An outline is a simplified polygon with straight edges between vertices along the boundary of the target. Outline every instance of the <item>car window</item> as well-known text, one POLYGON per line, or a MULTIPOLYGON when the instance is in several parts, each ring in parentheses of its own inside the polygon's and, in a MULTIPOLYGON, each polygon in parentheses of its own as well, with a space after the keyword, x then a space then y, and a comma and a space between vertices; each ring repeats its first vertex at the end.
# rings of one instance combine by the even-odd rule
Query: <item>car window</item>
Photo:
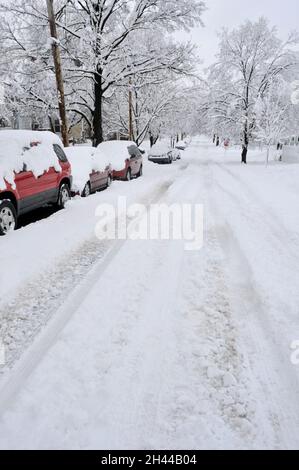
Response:
POLYGON ((137 146, 133 145, 132 145, 128 147, 129 154, 131 158, 136 158, 141 157, 141 154, 137 146))
POLYGON ((65 153, 61 147, 57 144, 54 144, 53 147, 55 152, 57 156, 60 161, 60 162, 67 163, 68 161, 67 157, 65 153))

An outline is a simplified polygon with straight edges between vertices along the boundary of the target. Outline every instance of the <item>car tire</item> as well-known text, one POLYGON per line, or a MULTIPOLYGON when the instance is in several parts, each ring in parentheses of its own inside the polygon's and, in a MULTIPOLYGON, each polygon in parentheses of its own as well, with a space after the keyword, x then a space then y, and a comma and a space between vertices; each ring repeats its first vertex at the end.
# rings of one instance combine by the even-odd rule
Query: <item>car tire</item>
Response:
POLYGON ((126 181, 129 182, 132 180, 132 173, 130 168, 129 168, 126 174, 126 181))
POLYGON ((67 202, 71 199, 71 195, 70 188, 68 184, 65 183, 60 186, 58 199, 57 203, 57 207, 60 209, 64 209, 66 205, 67 202))
POLYGON ((83 197, 85 198, 90 196, 91 194, 91 187, 90 182, 87 182, 85 186, 83 191, 82 196, 83 197))
POLYGON ((0 236, 2 236, 7 235, 7 234, 15 229, 17 225, 17 213, 15 207, 11 201, 7 200, 1 201, 0 199, 0 236))

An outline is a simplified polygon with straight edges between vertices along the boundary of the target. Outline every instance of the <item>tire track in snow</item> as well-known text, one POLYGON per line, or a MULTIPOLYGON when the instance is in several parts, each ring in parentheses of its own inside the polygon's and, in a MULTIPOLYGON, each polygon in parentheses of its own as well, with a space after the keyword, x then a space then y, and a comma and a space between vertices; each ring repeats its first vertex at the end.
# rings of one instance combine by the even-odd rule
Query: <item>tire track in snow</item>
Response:
MULTIPOLYGON (((272 323, 268 326, 274 337, 278 337, 274 330, 282 331, 285 336, 284 348, 281 352, 289 362, 289 344, 294 340, 293 331, 297 330, 298 322, 299 284, 297 273, 299 262, 299 256, 296 247, 296 243, 288 243, 288 236, 283 225, 269 215, 266 204, 258 204, 258 199, 250 193, 249 187, 245 189, 246 196, 236 177, 231 179, 241 202, 236 200, 235 192, 225 186, 218 176, 215 180, 219 189, 231 202, 240 221, 238 225, 246 229, 248 239, 255 240, 256 234, 260 234, 255 245, 248 245, 248 240, 244 239, 248 249, 251 253, 251 269, 259 268, 255 275, 259 281, 259 288, 263 295, 263 301, 279 314, 273 316, 272 323), (287 312, 289 322, 280 322, 279 317, 283 311, 287 312), (261 259, 264 265, 263 271, 268 270, 269 274, 265 276, 261 269, 262 265, 261 259), (257 255, 260 259, 256 267, 254 260, 257 255), (251 203, 251 199, 256 200, 256 204, 251 203)), ((277 342, 277 347, 281 349, 281 338, 277 342)), ((244 232, 240 232, 239 237, 244 237, 244 232)), ((240 227, 235 227, 236 231, 240 227)))
MULTIPOLYGON (((262 417, 261 421, 265 427, 266 447, 287 448, 298 447, 297 430, 299 426, 298 391, 298 379, 295 369, 290 365, 289 358, 281 344, 280 329, 276 328, 275 318, 271 316, 266 304, 260 293, 256 289, 252 270, 234 234, 227 217, 225 217, 216 202, 220 198, 215 196, 210 199, 219 223, 218 236, 226 256, 227 267, 226 271, 231 284, 232 300, 235 311, 242 326, 240 337, 243 343, 242 349, 246 355, 249 372, 251 368, 251 392, 257 397, 265 396, 262 406, 257 402, 258 414, 262 416, 267 412, 268 420, 262 417), (288 374, 291 369, 292 375, 288 374)), ((260 225, 264 226, 265 233, 269 233, 278 249, 283 249, 287 257, 292 258, 284 246, 282 247, 281 240, 276 231, 276 225, 273 226, 274 231, 272 235, 272 226, 269 222, 269 216, 258 207, 248 206, 240 186, 240 182, 234 177, 234 184, 238 182, 238 190, 235 194, 214 176, 214 192, 217 186, 239 212, 240 208, 240 201, 236 202, 236 194, 245 199, 243 203, 246 208, 246 213, 255 224, 259 219, 259 230, 260 225)), ((247 195, 251 199, 252 193, 246 188, 247 195)), ((230 174, 226 167, 225 172, 230 174)), ((216 164, 222 169, 222 165, 216 164)))
MULTIPOLYGON (((7 365, 2 368, 3 378, 0 384, 0 412, 4 411, 6 406, 55 340, 56 337, 79 307, 107 267, 125 244, 127 240, 118 240, 114 242, 98 242, 94 237, 90 240, 85 242, 71 256, 72 262, 66 272, 65 264, 69 258, 69 255, 52 270, 25 288, 14 302, 1 309, 0 316, 4 319, 1 323, 3 338, 8 344, 7 365), (61 288, 62 281, 67 290, 61 288), (28 308, 27 312, 24 308, 28 308)), ((149 205, 158 202, 162 196, 170 187, 176 179, 170 179, 158 184, 156 190, 139 198, 141 204, 149 205)), ((133 227, 137 220, 129 221, 133 227)))
MULTIPOLYGON (((256 441, 256 421, 254 403, 248 396, 247 383, 244 377, 243 359, 236 341, 237 331, 232 319, 231 308, 221 260, 221 251, 215 234, 208 229, 204 253, 186 254, 180 246, 155 246, 152 255, 155 259, 149 276, 136 286, 141 293, 135 308, 128 317, 132 319, 128 325, 127 309, 123 326, 111 335, 117 338, 120 334, 121 341, 112 341, 120 347, 117 354, 126 366, 124 373, 119 368, 119 360, 115 359, 108 369, 104 369, 101 381, 106 390, 113 391, 113 384, 117 382, 121 391, 115 390, 109 400, 107 415, 116 417, 105 446, 112 448, 119 442, 123 448, 129 448, 138 444, 138 448, 204 448, 208 441, 210 448, 245 447, 256 441), (144 291, 143 287, 151 282, 150 288, 144 291)), ((192 179, 186 187, 192 187, 197 174, 193 174, 192 179)), ((128 303, 124 300, 125 310, 128 303)))
MULTIPOLYGON (((210 167, 210 162, 203 166, 197 166, 202 190, 201 195, 205 208, 205 243, 201 261, 190 259, 190 271, 186 276, 186 280, 192 293, 192 284, 198 286, 199 296, 194 298, 194 306, 189 316, 196 326, 196 336, 202 345, 195 347, 195 357, 201 359, 200 368, 207 386, 207 390, 213 389, 210 399, 218 409, 221 417, 228 425, 232 433, 232 437, 228 444, 230 448, 234 447, 233 442, 237 442, 236 446, 252 448, 259 445, 258 419, 255 408, 255 400, 248 393, 249 385, 248 372, 245 362, 243 352, 238 340, 239 336, 238 325, 235 321, 233 307, 230 300, 230 292, 227 274, 225 268, 225 258, 223 252, 217 224, 219 214, 211 200, 211 194, 215 184, 214 175, 210 167), (202 270, 198 269, 202 263, 202 270)), ((219 436, 218 448, 227 447, 227 442, 220 442, 219 436)))
POLYGON ((266 448, 286 448, 299 445, 296 436, 299 424, 298 391, 298 381, 295 374, 291 377, 288 372, 291 366, 284 356, 278 341, 272 341, 273 333, 273 325, 265 304, 254 286, 251 269, 229 226, 224 225, 221 230, 222 234, 219 238, 227 256, 227 274, 231 279, 232 303, 243 331, 239 336, 239 342, 246 359, 248 372, 251 376, 251 383, 248 387, 256 403, 257 415, 263 424, 265 437, 264 442, 266 448), (258 401, 263 397, 262 403, 258 401))
MULTIPOLYGON (((122 300, 122 310, 116 326, 114 320, 109 330, 105 332, 105 338, 110 338, 108 349, 103 341, 103 350, 100 356, 102 364, 100 382, 109 399, 105 404, 105 414, 112 427, 110 432, 106 429, 106 446, 110 448, 119 445, 124 448, 136 447, 145 448, 158 448, 158 441, 155 442, 153 436, 157 436, 162 439, 166 437, 159 428, 165 422, 161 418, 161 411, 165 406, 165 398, 168 406, 168 392, 166 392, 169 374, 173 372, 173 361, 177 354, 172 341, 173 334, 172 329, 175 318, 174 309, 182 256, 184 252, 181 242, 163 241, 151 241, 140 244, 134 244, 134 258, 139 260, 134 275, 134 295, 129 287, 122 300)), ((171 199, 177 193, 186 192, 184 179, 171 187, 171 199)), ((169 202, 165 193, 158 203, 169 202)))
MULTIPOLYGON (((242 188, 240 188, 240 181, 234 173, 230 169, 219 163, 217 163, 218 167, 229 175, 234 182, 234 184, 237 184, 242 191, 237 193, 243 197, 244 191, 245 191, 248 197, 244 201, 250 200, 251 204, 248 209, 256 216, 260 214, 260 219, 268 230, 270 228, 271 235, 276 238, 276 241, 280 248, 284 250, 287 257, 291 259, 295 258, 299 265, 299 238, 298 234, 290 233, 290 232, 279 219, 270 207, 266 204, 247 186, 245 180, 243 183, 242 188), (291 237, 294 246, 282 243, 285 240, 290 240, 291 237), (252 204, 254 200, 255 205, 252 204)), ((218 181, 219 186, 221 184, 223 190, 227 192, 232 196, 234 194, 230 190, 218 181)), ((246 207, 248 206, 245 201, 246 207)))

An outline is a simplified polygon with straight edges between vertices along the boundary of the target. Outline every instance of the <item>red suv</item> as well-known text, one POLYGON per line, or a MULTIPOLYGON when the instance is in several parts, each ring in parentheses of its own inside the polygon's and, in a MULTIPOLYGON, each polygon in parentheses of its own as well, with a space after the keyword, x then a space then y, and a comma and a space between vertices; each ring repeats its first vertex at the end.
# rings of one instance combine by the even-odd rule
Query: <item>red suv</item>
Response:
POLYGON ((62 143, 58 137, 50 132, 16 131, 0 131, 0 235, 5 235, 16 228, 18 216, 48 204, 55 204, 62 209, 70 198, 70 191, 72 179, 71 174, 71 167, 64 152, 62 143))

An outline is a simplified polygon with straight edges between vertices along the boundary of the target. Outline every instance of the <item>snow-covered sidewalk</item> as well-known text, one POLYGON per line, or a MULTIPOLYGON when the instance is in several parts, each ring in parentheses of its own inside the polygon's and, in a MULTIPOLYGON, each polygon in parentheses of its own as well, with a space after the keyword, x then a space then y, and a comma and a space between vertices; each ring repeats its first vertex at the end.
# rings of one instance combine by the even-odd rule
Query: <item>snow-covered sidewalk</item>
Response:
MULTIPOLYGON (((298 338, 298 240, 299 226, 297 181, 299 174, 297 165, 271 165, 267 170, 261 161, 243 168, 239 163, 239 155, 233 151, 217 150, 204 140, 195 141, 185 154, 183 163, 170 167, 148 167, 148 175, 125 189, 131 201, 187 202, 203 203, 205 208, 205 243, 200 252, 186 252, 182 241, 125 241, 103 249, 94 261, 78 272, 78 282, 68 286, 68 299, 57 304, 57 309, 11 373, 6 374, 6 382, 0 391, 0 448, 78 449, 159 448, 299 448, 299 370, 290 361, 290 342, 298 338)), ((116 186, 111 193, 102 193, 87 200, 74 201, 66 212, 16 233, 7 242, 7 265, 11 257, 14 238, 24 236, 29 251, 43 231, 52 230, 59 234, 58 240, 42 261, 38 259, 32 277, 36 279, 41 269, 47 270, 56 256, 59 265, 72 250, 80 252, 85 243, 93 243, 94 211, 100 199, 114 200, 120 187, 116 186)), ((22 268, 14 286, 10 280, 10 298, 28 276, 22 268)), ((55 302, 52 291, 46 302, 55 302)))

